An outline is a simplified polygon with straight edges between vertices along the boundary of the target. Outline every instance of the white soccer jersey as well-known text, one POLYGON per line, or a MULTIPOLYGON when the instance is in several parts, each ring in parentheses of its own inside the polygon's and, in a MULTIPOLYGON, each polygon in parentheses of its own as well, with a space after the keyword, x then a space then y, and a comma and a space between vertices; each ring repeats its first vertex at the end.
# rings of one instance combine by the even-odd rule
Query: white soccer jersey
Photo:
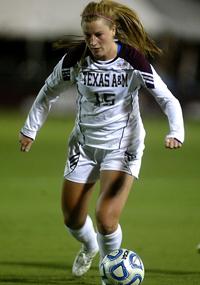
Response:
POLYGON ((24 134, 34 139, 36 135, 46 118, 50 109, 51 105, 66 88, 71 84, 76 84, 78 96, 77 101, 77 115, 73 135, 83 144, 98 148, 111 149, 117 149, 123 147, 133 147, 135 150, 143 142, 145 133, 140 115, 138 99, 138 91, 142 86, 149 89, 150 92, 155 98, 168 118, 170 130, 168 136, 176 138, 182 143, 184 139, 184 130, 182 112, 179 102, 172 94, 153 68, 148 62, 142 54, 132 47, 122 44, 119 53, 115 59, 108 61, 98 61, 93 58, 89 51, 85 52, 85 44, 81 44, 78 48, 72 49, 64 56, 54 69, 53 73, 48 77, 43 87, 40 91, 32 107, 25 124, 21 131, 24 134))

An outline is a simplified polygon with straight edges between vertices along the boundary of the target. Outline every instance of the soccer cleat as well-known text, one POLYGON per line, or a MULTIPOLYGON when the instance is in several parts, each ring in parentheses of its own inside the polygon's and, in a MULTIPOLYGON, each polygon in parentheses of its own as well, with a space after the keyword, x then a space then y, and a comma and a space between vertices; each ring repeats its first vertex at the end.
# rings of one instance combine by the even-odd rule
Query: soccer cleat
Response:
POLYGON ((91 252, 88 252, 84 246, 82 246, 80 251, 78 253, 74 261, 72 269, 72 274, 77 277, 79 277, 83 275, 90 269, 92 262, 93 258, 95 257, 99 250, 98 248, 95 250, 91 252))
POLYGON ((200 242, 197 246, 197 252, 200 253, 200 242))

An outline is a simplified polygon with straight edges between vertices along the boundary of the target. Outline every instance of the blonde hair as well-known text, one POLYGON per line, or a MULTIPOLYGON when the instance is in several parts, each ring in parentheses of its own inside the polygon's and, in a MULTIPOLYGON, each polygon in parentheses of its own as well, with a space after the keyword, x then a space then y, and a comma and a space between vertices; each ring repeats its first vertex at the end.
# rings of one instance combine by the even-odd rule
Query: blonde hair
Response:
POLYGON ((102 18, 107 21, 108 24, 111 28, 114 24, 116 27, 116 39, 123 43, 131 46, 137 49, 142 53, 146 55, 161 54, 162 52, 161 50, 149 36, 145 30, 136 12, 132 9, 123 4, 110 0, 102 0, 99 2, 90 2, 85 8, 82 13, 82 19, 81 23, 85 22, 89 22, 97 19, 102 18))
MULTIPOLYGON (((81 23, 94 21, 102 17, 107 23, 109 27, 116 26, 116 39, 123 43, 131 46, 135 48, 145 55, 153 56, 155 54, 161 54, 162 52, 160 48, 156 44, 149 36, 146 32, 137 14, 134 10, 130 8, 125 5, 115 1, 109 0, 101 0, 100 2, 96 2, 92 1, 85 7, 81 15, 81 23)), ((71 36, 64 39, 56 43, 55 47, 72 47, 77 46, 83 43, 84 39, 79 38, 71 36)))

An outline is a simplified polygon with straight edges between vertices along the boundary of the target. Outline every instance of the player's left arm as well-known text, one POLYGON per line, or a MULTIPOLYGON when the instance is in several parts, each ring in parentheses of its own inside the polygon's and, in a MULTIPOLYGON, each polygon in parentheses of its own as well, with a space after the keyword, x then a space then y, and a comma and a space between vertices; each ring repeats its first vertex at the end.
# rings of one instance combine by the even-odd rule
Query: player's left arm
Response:
POLYGON ((173 137, 166 137, 165 140, 165 147, 171 149, 176 149, 182 147, 182 143, 180 141, 173 137))
POLYGON ((163 112, 164 112, 168 119, 169 125, 169 132, 166 137, 165 140, 165 147, 171 149, 177 149, 181 147, 184 141, 184 124, 182 110, 181 106, 178 100, 171 92, 152 66, 151 66, 153 78, 153 88, 148 88, 150 92, 160 106, 163 112))
POLYGON ((144 88, 148 89, 155 99, 160 106, 165 115, 167 116, 169 124, 169 132, 165 138, 165 147, 171 149, 176 149, 181 147, 184 141, 184 126, 182 110, 181 106, 178 100, 171 92, 152 66, 145 57, 145 56, 135 50, 134 53, 134 61, 132 61, 133 66, 135 70, 135 73, 137 77, 139 87, 143 86, 144 88))

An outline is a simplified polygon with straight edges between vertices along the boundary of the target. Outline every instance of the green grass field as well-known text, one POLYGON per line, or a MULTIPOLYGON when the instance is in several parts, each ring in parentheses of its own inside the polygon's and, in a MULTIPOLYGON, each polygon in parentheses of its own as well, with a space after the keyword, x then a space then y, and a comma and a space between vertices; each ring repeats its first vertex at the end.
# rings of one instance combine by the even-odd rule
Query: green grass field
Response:
MULTIPOLYGON (((0 114, 0 157, 1 161, 0 182, 0 285, 47 284, 86 285, 100 284, 98 274, 98 260, 96 259, 90 272, 80 279, 74 279, 71 275, 71 265, 79 245, 66 231, 63 225, 62 216, 60 208, 60 192, 62 181, 62 177, 66 156, 66 141, 72 126, 72 119, 57 119, 49 118, 39 135, 30 153, 23 153, 19 152, 18 133, 26 117, 14 114, 0 114)), ((186 121, 186 142, 183 149, 175 151, 167 150, 163 147, 163 139, 167 129, 167 122, 162 119, 143 120, 147 131, 146 146, 140 178, 135 184, 121 219, 124 236, 122 246, 136 251, 143 260, 146 271, 144 285, 195 285, 200 284, 200 256, 195 249, 200 240, 200 126, 199 122, 192 122, 186 121)), ((95 200, 98 194, 98 184, 91 203, 90 213, 93 217, 95 200)))

